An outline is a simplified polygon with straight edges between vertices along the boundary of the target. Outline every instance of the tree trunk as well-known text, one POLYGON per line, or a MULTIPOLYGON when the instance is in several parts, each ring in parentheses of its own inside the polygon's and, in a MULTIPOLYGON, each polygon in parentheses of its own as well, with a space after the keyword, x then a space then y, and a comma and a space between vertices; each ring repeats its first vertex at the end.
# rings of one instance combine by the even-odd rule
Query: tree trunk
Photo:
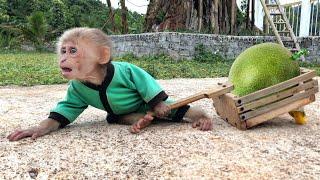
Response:
POLYGON ((219 19, 219 27, 220 33, 225 31, 224 26, 225 21, 224 20, 223 15, 224 17, 224 9, 223 11, 224 7, 223 9, 224 4, 224 0, 221 0, 219 4, 219 17, 218 15, 219 19))
POLYGON ((214 14, 215 24, 214 33, 218 34, 219 32, 219 23, 218 25, 219 21, 219 14, 218 10, 219 4, 219 0, 214 0, 214 5, 215 9, 214 10, 214 14))
POLYGON ((128 29, 127 14, 127 9, 125 5, 125 0, 120 0, 121 8, 121 16, 122 28, 122 32, 123 34, 127 34, 128 33, 128 29))
POLYGON ((198 20, 199 24, 198 28, 198 32, 200 32, 202 28, 202 20, 203 16, 202 18, 203 14, 203 1, 201 0, 197 1, 199 2, 198 5, 199 3, 198 8, 199 6, 198 10, 199 14, 198 12, 199 15, 198 20))
POLYGON ((179 30, 196 31, 218 33, 235 33, 236 27, 236 23, 237 7, 235 4, 231 6, 230 4, 231 0, 170 0, 169 4, 167 0, 150 0, 147 11, 145 21, 145 31, 159 31, 170 30, 174 31, 179 30))
POLYGON ((251 0, 247 0, 247 5, 246 9, 247 7, 246 12, 246 28, 249 29, 250 23, 250 12, 251 0))
POLYGON ((235 30, 236 26, 235 27, 236 17, 237 9, 236 0, 231 0, 231 24, 230 31, 231 31, 230 33, 234 35, 235 34, 235 30))
POLYGON ((106 22, 102 28, 103 30, 103 28, 109 20, 110 18, 112 29, 113 32, 116 32, 116 28, 114 20, 114 13, 111 5, 111 1, 109 0, 107 0, 107 4, 109 9, 109 17, 106 21, 106 22))
POLYGON ((251 15, 251 30, 253 31, 255 27, 254 23, 255 21, 255 0, 252 0, 251 15))

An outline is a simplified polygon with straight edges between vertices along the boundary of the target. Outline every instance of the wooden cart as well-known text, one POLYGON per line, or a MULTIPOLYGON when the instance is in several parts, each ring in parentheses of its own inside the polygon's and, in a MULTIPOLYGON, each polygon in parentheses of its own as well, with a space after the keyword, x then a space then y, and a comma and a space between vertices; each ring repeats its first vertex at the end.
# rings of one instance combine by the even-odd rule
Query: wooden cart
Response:
POLYGON ((256 125, 285 113, 286 113, 304 106, 314 101, 315 101, 315 95, 318 91, 318 80, 313 79, 316 75, 315 71, 303 68, 300 68, 301 74, 296 77, 275 85, 255 92, 242 97, 238 97, 231 93, 233 85, 227 82, 219 84, 214 88, 210 90, 202 92, 180 100, 169 106, 173 109, 204 98, 211 98, 213 102, 216 111, 219 116, 227 122, 241 130, 245 130, 256 125))

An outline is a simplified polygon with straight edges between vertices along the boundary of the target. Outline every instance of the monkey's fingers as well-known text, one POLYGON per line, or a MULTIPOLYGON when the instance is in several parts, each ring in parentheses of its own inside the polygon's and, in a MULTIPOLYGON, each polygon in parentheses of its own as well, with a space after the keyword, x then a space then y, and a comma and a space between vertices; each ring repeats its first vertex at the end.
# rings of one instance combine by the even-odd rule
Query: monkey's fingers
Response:
POLYGON ((201 127, 201 130, 206 131, 213 129, 212 128, 212 121, 208 120, 204 120, 201 127))
POLYGON ((14 135, 20 131, 21 130, 15 130, 15 131, 9 134, 6 138, 9 139, 14 136, 14 135))
POLYGON ((197 120, 192 123, 192 127, 195 128, 199 126, 200 125, 200 121, 198 120, 197 120))
POLYGON ((11 141, 17 136, 23 132, 23 130, 17 130, 7 136, 7 140, 8 138, 10 142, 11 141))
POLYGON ((206 121, 204 120, 202 120, 200 124, 199 129, 200 130, 204 131, 204 130, 206 126, 206 121))
POLYGON ((133 124, 130 129, 129 131, 131 131, 129 132, 136 134, 134 133, 139 133, 140 132, 140 128, 137 127, 137 124, 133 124))
POLYGON ((32 136, 33 132, 33 131, 26 130, 21 132, 20 133, 15 135, 15 136, 11 138, 11 141, 17 141, 26 137, 28 137, 32 136))
POLYGON ((208 125, 206 124, 208 123, 207 120, 202 119, 201 124, 199 128, 199 130, 205 131, 208 125))

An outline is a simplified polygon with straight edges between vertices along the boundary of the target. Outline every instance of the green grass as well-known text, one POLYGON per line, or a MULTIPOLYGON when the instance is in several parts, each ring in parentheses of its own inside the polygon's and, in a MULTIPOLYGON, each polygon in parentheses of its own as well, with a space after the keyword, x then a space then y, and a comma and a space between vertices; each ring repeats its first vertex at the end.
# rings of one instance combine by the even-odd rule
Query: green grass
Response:
POLYGON ((121 61, 124 61, 132 63, 144 69, 150 74, 157 79, 161 79, 184 78, 197 78, 214 77, 218 77, 227 76, 232 63, 232 61, 217 60, 216 62, 198 62, 194 60, 186 60, 176 61, 169 57, 164 55, 154 56, 146 56, 138 58, 131 55, 128 55, 121 57, 121 61))
MULTIPOLYGON (((65 83, 68 81, 62 78, 58 67, 56 54, 52 53, 22 52, 0 52, 0 86, 7 85, 12 85, 29 86, 43 84, 54 84, 65 83)), ((115 61, 121 60, 122 61, 127 61, 143 68, 153 76, 158 79, 185 78, 194 78, 217 77, 227 77, 232 61, 218 59, 214 62, 207 61, 201 62, 194 60, 175 61, 167 56, 162 55, 149 57, 149 56, 138 58, 131 55, 127 55, 119 59, 115 58, 115 61)), ((320 66, 317 64, 309 64, 303 63, 301 66, 316 70, 319 77, 320 74, 320 66)))
POLYGON ((59 72, 58 64, 56 55, 52 53, 36 53, 16 52, 12 53, 8 52, 3 52, 5 53, 0 53, 0 85, 18 85, 27 86, 43 84, 54 84, 67 82, 67 80, 63 79, 59 72))

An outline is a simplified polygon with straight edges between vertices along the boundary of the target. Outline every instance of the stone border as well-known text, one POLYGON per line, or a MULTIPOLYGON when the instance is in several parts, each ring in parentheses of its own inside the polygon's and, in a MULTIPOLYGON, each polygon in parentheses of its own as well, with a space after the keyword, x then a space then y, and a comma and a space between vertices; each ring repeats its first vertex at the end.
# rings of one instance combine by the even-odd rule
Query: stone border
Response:
MULTIPOLYGON (((255 44, 266 42, 276 42, 275 36, 231 36, 211 34, 196 34, 188 33, 166 32, 159 32, 157 33, 131 34, 123 35, 112 35, 110 36, 113 42, 113 48, 114 56, 121 56, 125 54, 132 53, 137 56, 163 54, 167 54, 176 59, 189 59, 193 58, 195 51, 195 47, 202 43, 209 50, 211 49, 213 53, 218 53, 226 58, 230 58, 231 59, 236 57, 247 48, 255 44)), ((299 37, 298 40, 302 48, 306 48, 311 52, 307 58, 308 61, 313 61, 320 62, 320 37, 299 37)))

